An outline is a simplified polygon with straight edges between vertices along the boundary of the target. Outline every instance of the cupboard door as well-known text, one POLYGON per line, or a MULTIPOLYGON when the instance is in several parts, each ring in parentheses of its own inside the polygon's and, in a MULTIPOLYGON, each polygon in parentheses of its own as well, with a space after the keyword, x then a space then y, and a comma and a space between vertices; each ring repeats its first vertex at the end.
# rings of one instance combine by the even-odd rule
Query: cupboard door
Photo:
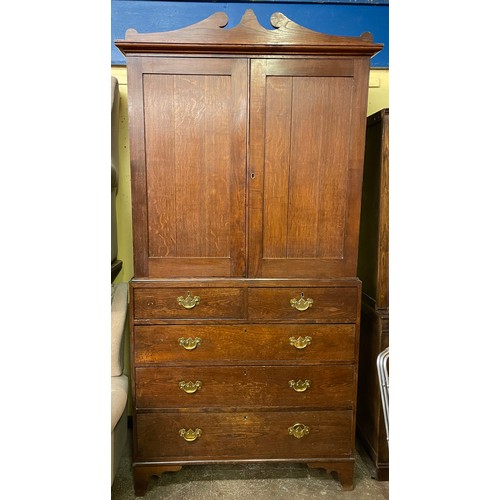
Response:
POLYGON ((256 60, 251 62, 249 181, 250 188, 249 277, 339 277, 356 275, 359 218, 367 96, 368 60, 342 59, 311 59, 292 60, 280 59, 256 60))
POLYGON ((245 276, 245 203, 248 61, 235 59, 174 58, 144 57, 129 63, 129 85, 131 124, 131 165, 133 180, 134 256, 135 276, 154 278, 220 276, 245 276))

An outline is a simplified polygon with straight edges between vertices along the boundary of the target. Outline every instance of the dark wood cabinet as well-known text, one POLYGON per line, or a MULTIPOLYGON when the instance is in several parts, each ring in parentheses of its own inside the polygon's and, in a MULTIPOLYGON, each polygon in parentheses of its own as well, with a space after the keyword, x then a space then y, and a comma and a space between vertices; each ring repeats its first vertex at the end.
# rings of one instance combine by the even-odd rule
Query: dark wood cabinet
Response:
POLYGON ((354 448, 361 296, 361 281, 356 277, 369 67, 369 59, 382 48, 367 33, 357 37, 337 37, 306 30, 279 13, 270 18, 274 29, 264 29, 248 10, 237 27, 226 30, 227 17, 222 12, 188 28, 166 33, 140 34, 131 29, 117 45, 127 58, 134 242, 134 273, 130 294, 134 429, 134 479, 136 494, 144 495, 150 475, 177 470, 184 464, 277 460, 299 461, 337 473, 343 489, 353 488, 354 448))
POLYGON ((360 232, 359 275, 363 282, 360 347, 359 360, 359 380, 357 426, 357 434, 372 458, 376 469, 376 478, 380 480, 389 480, 389 452, 384 420, 376 363, 378 354, 389 346, 389 109, 384 109, 368 117, 367 121, 365 161, 360 232))

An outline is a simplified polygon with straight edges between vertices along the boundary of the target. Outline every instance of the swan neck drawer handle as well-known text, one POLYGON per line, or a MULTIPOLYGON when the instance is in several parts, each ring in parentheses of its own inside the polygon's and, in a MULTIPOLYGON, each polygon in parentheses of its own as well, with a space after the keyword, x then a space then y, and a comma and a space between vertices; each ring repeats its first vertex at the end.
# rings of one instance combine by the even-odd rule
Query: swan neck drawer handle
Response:
POLYGON ((291 388, 296 392, 305 392, 311 385, 311 384, 310 380, 305 379, 307 380, 301 381, 303 380, 294 381, 296 380, 290 380, 288 384, 289 384, 290 389, 291 388))
POLYGON ((189 351, 193 350, 198 346, 200 345, 202 341, 200 337, 195 337, 195 340, 190 337, 186 339, 182 337, 178 339, 178 341, 179 345, 185 349, 189 351))
POLYGON ((198 437, 200 437, 202 433, 201 429, 197 428, 194 430, 190 428, 187 430, 183 428, 179 431, 179 435, 187 442, 191 442, 195 441, 198 437))
POLYGON ((304 297, 304 293, 301 293, 301 297, 298 299, 294 298, 290 300, 291 307, 294 308, 299 311, 304 311, 312 307, 314 301, 310 298, 305 299, 304 297))
POLYGON ((289 435, 293 436, 298 439, 302 438, 310 433, 310 428, 303 424, 297 423, 292 426, 288 428, 288 431, 289 435))
POLYGON ((299 338, 291 337, 289 339, 290 345, 298 349, 303 349, 310 345, 313 339, 309 336, 303 337, 300 336, 299 338))
POLYGON ((192 309, 197 306, 200 302, 201 300, 199 296, 194 296, 193 298, 188 290, 187 295, 185 299, 183 296, 178 297, 177 300, 178 304, 185 308, 186 309, 192 309))
POLYGON ((187 382, 183 381, 179 382, 179 388, 188 394, 192 394, 198 391, 202 386, 202 382, 198 380, 196 382, 192 382, 192 381, 187 382))

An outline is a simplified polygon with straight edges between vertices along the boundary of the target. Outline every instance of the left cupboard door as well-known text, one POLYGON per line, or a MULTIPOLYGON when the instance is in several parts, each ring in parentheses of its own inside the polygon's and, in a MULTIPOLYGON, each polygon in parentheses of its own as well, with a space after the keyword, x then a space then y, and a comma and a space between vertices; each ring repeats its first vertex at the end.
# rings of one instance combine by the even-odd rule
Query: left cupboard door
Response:
POLYGON ((136 278, 217 277, 242 277, 246 274, 245 255, 245 195, 248 100, 248 61, 242 59, 208 58, 130 57, 128 62, 129 76, 128 84, 130 131, 132 202, 134 234, 134 274, 136 278))

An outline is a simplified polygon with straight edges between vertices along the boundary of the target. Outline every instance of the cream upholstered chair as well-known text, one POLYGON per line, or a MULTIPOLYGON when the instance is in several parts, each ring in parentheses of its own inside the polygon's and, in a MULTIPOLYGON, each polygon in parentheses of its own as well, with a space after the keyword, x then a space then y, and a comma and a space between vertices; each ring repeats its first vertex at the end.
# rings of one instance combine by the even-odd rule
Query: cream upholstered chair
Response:
MULTIPOLYGON (((112 284, 111 319, 111 435, 111 482, 113 482, 127 439, 127 406, 129 381, 127 376, 123 373, 124 363, 124 332, 125 332, 128 307, 128 284, 124 283, 112 284)), ((119 97, 118 80, 112 76, 111 81, 111 283, 115 279, 121 268, 121 261, 117 260, 117 247, 116 214, 115 198, 118 187, 118 139, 119 117, 119 97)))
POLYGON ((111 474, 111 481, 113 482, 119 463, 127 441, 127 406, 129 381, 127 376, 123 372, 124 335, 126 324, 128 305, 128 283, 119 283, 112 285, 112 293, 111 316, 112 323, 111 328, 111 474))

